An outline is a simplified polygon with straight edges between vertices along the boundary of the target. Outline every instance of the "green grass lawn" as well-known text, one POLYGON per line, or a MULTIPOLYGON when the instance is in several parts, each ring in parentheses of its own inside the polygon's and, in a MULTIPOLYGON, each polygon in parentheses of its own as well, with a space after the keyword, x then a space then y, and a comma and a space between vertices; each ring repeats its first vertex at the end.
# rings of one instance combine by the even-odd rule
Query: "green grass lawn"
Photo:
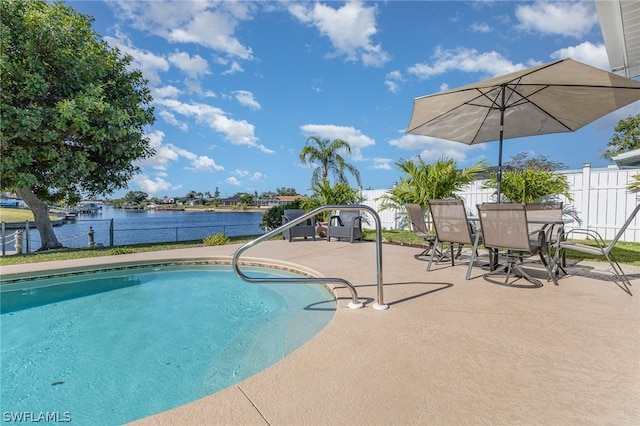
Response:
MULTIPOLYGON (((25 254, 0 257, 0 266, 9 265, 81 258, 115 255, 196 247, 206 247, 202 241, 190 241, 166 243, 129 245, 125 246, 66 249, 55 250, 25 254)), ((640 243, 619 242, 614 249, 614 254, 621 263, 640 266, 640 243)), ((382 235, 385 242, 394 244, 423 245, 425 240, 415 236, 412 232, 404 230, 383 230, 382 235)), ((567 251, 567 259, 603 261, 602 257, 595 257, 580 253, 567 251)), ((241 243, 250 241, 253 237, 230 237, 229 243, 241 243)), ((375 240, 376 236, 375 230, 364 230, 364 238, 368 240, 375 240)), ((596 245, 591 241, 581 241, 581 243, 596 245)))
MULTIPOLYGON (((17 222, 34 221, 34 217, 32 211, 27 209, 0 207, 0 222, 17 222)), ((61 218, 52 214, 51 218, 55 220, 55 219, 59 219, 61 218)))

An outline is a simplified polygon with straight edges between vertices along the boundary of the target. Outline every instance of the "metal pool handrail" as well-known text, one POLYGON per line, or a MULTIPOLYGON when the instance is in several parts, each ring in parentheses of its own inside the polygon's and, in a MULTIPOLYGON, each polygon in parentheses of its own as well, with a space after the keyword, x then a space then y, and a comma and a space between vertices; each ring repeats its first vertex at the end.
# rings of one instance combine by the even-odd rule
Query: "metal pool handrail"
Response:
POLYGON ((239 267, 239 257, 243 252, 259 243, 272 237, 324 211, 343 210, 355 210, 359 211, 364 210, 370 213, 374 218, 376 225, 376 258, 377 280, 377 302, 373 304, 374 309, 381 310, 386 310, 389 306, 384 304, 383 299, 382 258, 382 238, 381 221, 377 212, 371 207, 364 205, 326 205, 317 208, 243 245, 236 250, 232 259, 232 263, 235 273, 242 279, 248 282, 276 282, 319 283, 336 282, 344 284, 351 291, 352 300, 348 306, 353 309, 358 309, 364 306, 362 302, 359 302, 357 292, 354 286, 349 282, 342 278, 318 278, 314 277, 286 278, 267 278, 249 277, 242 272, 239 267))

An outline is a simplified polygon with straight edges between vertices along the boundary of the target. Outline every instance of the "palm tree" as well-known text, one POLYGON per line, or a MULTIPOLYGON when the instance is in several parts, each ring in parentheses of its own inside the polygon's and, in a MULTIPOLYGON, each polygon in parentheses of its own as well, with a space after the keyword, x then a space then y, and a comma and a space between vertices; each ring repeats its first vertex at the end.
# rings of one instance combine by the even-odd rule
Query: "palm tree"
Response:
POLYGON ((453 197, 456 191, 460 190, 465 186, 476 180, 479 174, 486 170, 488 163, 480 162, 468 168, 458 170, 455 160, 445 157, 427 165, 418 155, 417 160, 400 160, 394 164, 404 173, 399 184, 395 185, 389 192, 381 197, 382 203, 381 211, 388 208, 401 208, 407 203, 414 203, 426 207, 428 199, 440 199, 453 197))
MULTIPOLYGON (((501 194, 508 201, 514 203, 529 203, 557 199, 559 195, 563 195, 570 201, 572 201, 572 197, 569 191, 569 185, 565 175, 549 170, 528 168, 523 170, 511 170, 503 172, 501 183, 501 194)), ((497 178, 496 174, 492 174, 485 184, 485 188, 497 189, 497 178)))
POLYGON ((631 176, 632 180, 628 185, 628 189, 632 192, 640 192, 640 174, 636 175, 631 176))
POLYGON ((349 171, 356 179, 358 185, 361 185, 359 171, 354 166, 346 162, 344 158, 337 152, 343 148, 347 154, 351 155, 351 149, 349 143, 340 139, 335 139, 331 141, 328 139, 321 139, 316 136, 311 136, 307 139, 306 144, 300 153, 300 159, 303 165, 308 163, 319 162, 320 166, 313 170, 312 185, 316 185, 327 179, 330 172, 332 173, 337 183, 348 183, 345 174, 345 170, 349 171))
MULTIPOLYGON (((300 203, 301 207, 307 211, 309 211, 323 205, 342 204, 354 204, 362 201, 357 190, 353 189, 345 182, 338 182, 333 187, 327 179, 322 179, 321 181, 314 184, 311 189, 314 192, 312 196, 303 198, 300 203)), ((326 221, 330 212, 325 211, 318 215, 320 221, 326 221)))

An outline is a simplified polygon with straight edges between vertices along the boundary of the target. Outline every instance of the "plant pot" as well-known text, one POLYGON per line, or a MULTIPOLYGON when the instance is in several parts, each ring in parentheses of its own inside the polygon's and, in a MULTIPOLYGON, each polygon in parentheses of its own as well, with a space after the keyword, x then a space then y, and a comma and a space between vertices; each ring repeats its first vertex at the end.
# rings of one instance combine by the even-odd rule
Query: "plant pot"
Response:
POLYGON ((318 222, 317 225, 316 229, 316 233, 318 236, 323 238, 327 236, 327 228, 328 222, 318 222))

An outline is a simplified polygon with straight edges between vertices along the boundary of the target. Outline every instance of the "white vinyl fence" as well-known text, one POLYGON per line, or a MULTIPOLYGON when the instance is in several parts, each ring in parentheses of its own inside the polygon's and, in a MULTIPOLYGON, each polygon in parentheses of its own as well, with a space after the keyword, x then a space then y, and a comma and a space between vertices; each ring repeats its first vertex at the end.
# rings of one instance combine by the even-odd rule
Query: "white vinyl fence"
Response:
MULTIPOLYGON (((580 170, 561 171, 567 178, 573 201, 569 202, 566 198, 561 197, 564 205, 574 209, 579 219, 568 224, 567 229, 578 228, 585 228, 594 230, 601 234, 604 239, 611 240, 623 225, 635 207, 640 201, 640 193, 634 193, 627 190, 628 184, 632 181, 631 177, 640 173, 640 169, 630 169, 604 168, 592 169, 588 163, 580 170)), ((363 204, 370 206, 377 211, 380 216, 383 229, 408 229, 405 209, 388 209, 380 211, 382 202, 379 198, 386 193, 386 189, 379 190, 362 190, 363 204)), ((470 214, 475 215, 476 205, 486 202, 495 202, 495 198, 492 194, 492 190, 482 188, 484 181, 478 180, 468 186, 456 194, 464 200, 466 207, 470 214)), ((622 237, 620 241, 640 242, 640 213, 631 223, 622 237)), ((369 218, 367 227, 373 227, 374 221, 369 218)))

